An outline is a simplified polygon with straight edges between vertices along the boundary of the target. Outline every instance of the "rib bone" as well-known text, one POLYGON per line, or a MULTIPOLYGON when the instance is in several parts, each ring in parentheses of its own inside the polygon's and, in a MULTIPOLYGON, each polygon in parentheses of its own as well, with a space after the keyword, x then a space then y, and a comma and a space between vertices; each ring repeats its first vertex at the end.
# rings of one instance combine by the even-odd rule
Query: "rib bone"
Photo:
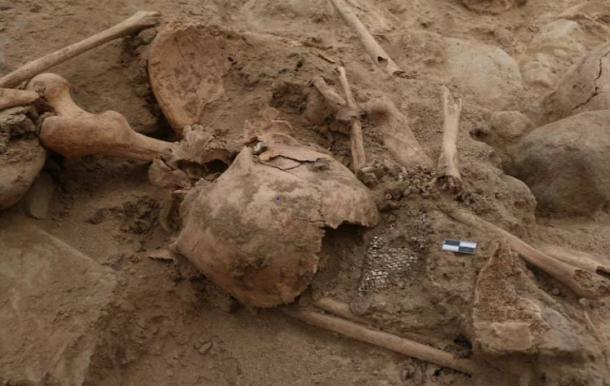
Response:
POLYGON ((98 114, 92 114, 82 109, 71 99, 69 83, 65 79, 58 75, 47 73, 36 76, 30 82, 27 88, 38 91, 41 95, 54 110, 57 115, 45 119, 41 127, 40 138, 43 145, 49 149, 69 158, 95 154, 115 156, 133 159, 150 161, 173 147, 171 143, 147 137, 134 131, 123 115, 114 111, 108 111, 98 114))

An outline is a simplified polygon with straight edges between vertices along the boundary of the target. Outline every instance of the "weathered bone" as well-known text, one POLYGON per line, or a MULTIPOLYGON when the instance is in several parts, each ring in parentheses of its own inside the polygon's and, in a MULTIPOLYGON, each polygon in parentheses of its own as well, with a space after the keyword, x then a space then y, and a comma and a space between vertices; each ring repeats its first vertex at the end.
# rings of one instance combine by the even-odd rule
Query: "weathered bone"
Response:
POLYGON ((366 163, 366 156, 364 148, 364 142, 361 123, 357 114, 358 108, 354 99, 347 77, 346 72, 344 67, 338 67, 337 69, 339 76, 339 80, 344 93, 348 110, 355 112, 350 118, 351 129, 350 133, 351 149, 353 168, 355 172, 359 171, 366 163))
POLYGON ((443 125, 443 131, 442 148, 438 163, 438 176, 437 180, 442 190, 448 190, 454 192, 461 190, 462 182, 458 164, 457 141, 460 116, 462 108, 462 100, 454 97, 446 86, 442 86, 441 90, 442 96, 444 124, 443 125))
POLYGON ((134 131, 123 115, 114 111, 108 111, 98 114, 92 114, 82 109, 71 99, 69 83, 65 79, 58 75, 47 73, 38 75, 29 82, 28 89, 37 91, 55 111, 57 115, 45 119, 42 125, 39 139, 45 147, 66 157, 78 157, 95 154, 115 156, 141 160, 152 160, 173 147, 171 143, 147 137, 134 131))
POLYGON ((426 154, 410 129, 406 118, 388 97, 384 96, 374 98, 363 105, 362 110, 358 106, 350 108, 344 98, 339 95, 333 88, 326 83, 322 77, 317 77, 312 80, 313 86, 320 92, 335 115, 336 120, 350 122, 352 118, 360 116, 364 111, 381 133, 384 144, 396 161, 407 168, 418 167, 432 168, 432 161, 426 154))
POLYGON ((477 363, 471 360, 458 358, 450 353, 400 337, 391 334, 376 330, 339 318, 300 308, 282 308, 284 313, 294 318, 314 326, 338 333, 345 336, 399 353, 460 371, 469 374, 474 374, 480 371, 477 363))
POLYGON ((317 89, 324 98, 333 112, 337 112, 345 108, 347 104, 344 98, 339 95, 331 86, 329 86, 321 76, 315 76, 312 81, 313 86, 317 89))
POLYGON ((369 118, 382 134, 383 143, 395 159, 403 166, 407 168, 413 168, 417 167, 432 168, 434 163, 426 154, 410 128, 408 124, 407 117, 403 115, 390 98, 386 96, 381 96, 373 99, 364 105, 363 108, 369 118))
POLYGON ((594 256, 582 251, 577 251, 553 245, 550 245, 539 245, 538 248, 549 255, 557 259, 576 267, 581 268, 593 273, 604 274, 610 274, 610 265, 598 262, 603 258, 600 256, 594 256))
POLYGON ((477 228, 484 231, 495 234, 506 241, 511 248, 520 255, 527 262, 539 268, 554 278, 568 287, 578 295, 587 298, 599 298, 610 294, 610 286, 605 278, 583 269, 578 268, 552 257, 527 243, 516 236, 495 225, 490 223, 475 215, 460 209, 446 207, 442 207, 441 210, 452 218, 466 225, 477 228))
POLYGON ((35 92, 30 90, 23 90, 4 88, 0 88, 0 110, 16 106, 25 105, 35 102, 40 96, 35 92))
POLYGON ((129 18, 118 24, 108 29, 83 40, 46 55, 41 58, 31 61, 12 72, 0 78, 0 87, 14 87, 40 73, 54 66, 112 40, 137 32, 143 29, 151 27, 157 24, 160 18, 160 13, 156 12, 138 11, 129 18))
POLYGON ((319 253, 325 230, 347 223, 373 227, 378 220, 377 208, 368 190, 348 169, 330 155, 301 144, 288 133, 290 126, 287 122, 263 119, 260 123, 252 123, 246 126, 245 138, 249 146, 243 148, 227 170, 212 184, 198 184, 184 199, 180 212, 183 225, 176 242, 176 250, 193 262, 209 279, 243 303, 257 307, 269 307, 292 302, 310 283, 318 269, 319 253))
POLYGON ((364 25, 343 0, 331 0, 331 2, 346 22, 358 35, 365 49, 373 61, 374 62, 390 75, 396 75, 404 73, 404 72, 390 57, 374 38, 364 25))

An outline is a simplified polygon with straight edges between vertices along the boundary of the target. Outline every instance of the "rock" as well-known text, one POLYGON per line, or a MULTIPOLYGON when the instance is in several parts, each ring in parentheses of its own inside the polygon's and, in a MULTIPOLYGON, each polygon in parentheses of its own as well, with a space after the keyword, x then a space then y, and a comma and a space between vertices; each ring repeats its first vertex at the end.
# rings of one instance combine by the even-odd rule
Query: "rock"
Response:
POLYGON ((527 0, 461 0, 462 4, 468 9, 478 13, 485 14, 498 14, 509 10, 513 8, 525 5, 527 2, 527 0))
POLYGON ((610 110, 602 110, 582 113, 539 127, 525 136, 509 150, 514 160, 509 172, 526 183, 530 188, 537 199, 540 210, 549 214, 564 215, 589 215, 607 206, 610 201, 610 141, 610 110))
POLYGON ((551 89, 555 83, 556 79, 554 72, 554 65, 552 60, 550 60, 548 55, 542 55, 537 55, 533 60, 525 61, 522 65, 521 70, 525 84, 536 86, 541 86, 551 89))
POLYGON ((33 121, 35 112, 29 107, 17 107, 0 111, 0 171, 0 209, 8 208, 18 202, 29 189, 43 167, 46 157, 46 152, 39 142, 34 133, 36 127, 33 121))
POLYGON ((503 109, 510 108, 523 94, 522 78, 518 65, 514 59, 501 49, 473 41, 451 38, 445 38, 445 44, 447 69, 452 82, 459 86, 461 91, 465 94, 463 98, 468 98, 484 106, 495 109, 503 109))
POLYGON ((2 172, 0 175, 0 209, 8 208, 18 202, 29 189, 33 182, 44 165, 46 157, 46 152, 40 145, 37 139, 32 140, 20 140, 14 141, 10 144, 8 149, 4 154, 0 154, 0 169, 2 172))
POLYGON ((109 302, 116 284, 115 278, 110 272, 88 257, 40 229, 18 221, 1 221, 0 226, 0 248, 2 255, 0 262, 0 358, 0 384, 47 384, 80 385, 84 382, 96 345, 97 327, 96 323, 100 317, 103 309, 109 302))
POLYGON ((53 199, 55 187, 52 178, 46 173, 41 173, 35 181, 25 197, 23 202, 25 213, 36 219, 47 219, 49 215, 50 206, 53 199))
POLYGON ((490 121, 491 131, 500 139, 510 143, 514 142, 533 129, 535 124, 526 116, 518 111, 494 111, 490 117, 490 121))
POLYGON ((563 19, 557 19, 543 26, 540 31, 536 34, 528 46, 528 52, 532 58, 525 61, 522 65, 522 72, 524 80, 527 84, 544 86, 550 88, 555 84, 558 78, 557 74, 562 72, 571 65, 574 58, 579 58, 586 53, 586 48, 583 42, 585 39, 585 32, 576 21, 563 19))
POLYGON ((574 355, 579 356, 586 351, 585 344, 593 352, 600 353, 599 345, 594 344, 595 338, 583 328, 579 327, 581 321, 568 319, 562 305, 554 302, 543 292, 527 273, 525 263, 507 247, 501 245, 494 253, 479 274, 476 285, 473 309, 474 346, 476 353, 495 357, 510 356, 517 354, 552 356, 574 355))
POLYGON ((555 90, 544 98, 542 104, 544 122, 551 122, 583 111, 604 110, 610 109, 610 43, 606 43, 592 51, 576 66, 569 71, 559 82, 555 90))

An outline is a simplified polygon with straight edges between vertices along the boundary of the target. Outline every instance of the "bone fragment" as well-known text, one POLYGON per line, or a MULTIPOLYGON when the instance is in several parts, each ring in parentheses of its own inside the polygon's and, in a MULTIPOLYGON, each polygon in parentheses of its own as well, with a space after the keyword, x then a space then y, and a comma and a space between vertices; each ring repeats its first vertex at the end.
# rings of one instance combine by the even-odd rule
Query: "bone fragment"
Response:
POLYGON ((373 99, 363 106, 363 107, 369 118, 382 134, 382 139, 385 146, 389 151, 394 159, 406 168, 414 168, 418 167, 429 168, 433 168, 433 162, 426 154, 410 128, 406 116, 402 114, 390 98, 386 96, 381 96, 373 99))
POLYGON ((462 100, 454 97, 446 86, 442 86, 441 90, 443 107, 443 118, 444 116, 443 130, 442 147, 437 169, 438 175, 437 182, 442 190, 447 190, 456 193, 461 190, 462 182, 458 164, 457 141, 460 116, 462 108, 462 100))
MULTIPOLYGON (((364 142, 361 123, 357 113, 349 119, 351 124, 350 139, 351 143, 352 165, 355 172, 359 171, 366 163, 366 156, 364 148, 364 142)), ((359 110, 353 96, 349 83, 347 79, 346 72, 344 67, 338 67, 337 69, 339 76, 339 80, 344 93, 347 106, 347 108, 351 111, 357 112, 359 110)))
POLYGON ((313 86, 318 90, 334 113, 337 120, 350 122, 360 116, 364 111, 371 121, 379 130, 382 134, 383 143, 396 161, 406 168, 413 168, 418 167, 431 168, 433 164, 432 160, 427 156, 408 125, 407 119, 387 96, 376 97, 363 105, 361 110, 359 106, 348 107, 347 101, 325 82, 323 78, 318 76, 312 80, 313 86))
POLYGON ((16 106, 31 104, 37 100, 39 96, 35 91, 29 90, 22 90, 6 88, 0 88, 0 110, 16 106))
POLYGON ((399 75, 405 72, 391 59, 391 58, 375 39, 364 25, 348 6, 344 0, 331 0, 332 3, 348 25, 357 33, 365 49, 373 61, 390 75, 399 75))
POLYGON ((55 111, 57 115, 47 118, 43 121, 39 138, 44 146, 68 158, 96 154, 114 156, 147 161, 152 160, 173 147, 171 143, 147 137, 134 131, 123 115, 114 111, 108 111, 98 114, 92 114, 80 108, 71 98, 69 83, 59 75, 45 73, 37 76, 30 81, 27 88, 37 91, 55 111))
POLYGON ((387 333, 369 328, 340 318, 300 308, 283 308, 283 312, 292 317, 308 324, 318 327, 367 343, 399 353, 408 356, 449 368, 468 374, 473 374, 478 372, 478 366, 473 360, 457 358, 450 353, 425 345, 387 333))
POLYGON ((329 86, 321 76, 315 76, 312 81, 313 86, 316 88, 325 99, 331 109, 336 112, 346 107, 346 103, 345 99, 341 96, 330 86, 329 86))
POLYGON ((160 13, 156 12, 138 11, 132 16, 120 23, 110 28, 83 40, 46 55, 40 58, 27 63, 16 70, 0 78, 0 87, 14 87, 42 72, 54 66, 112 40, 137 32, 143 29, 151 27, 157 24, 160 18, 160 13))
POLYGON ((519 254, 527 262, 539 268, 554 278, 568 287, 580 297, 589 298, 599 298, 610 294, 610 287, 604 277, 592 273, 587 270, 575 267, 552 257, 527 243, 516 236, 495 225, 490 223, 475 215, 461 209, 443 207, 441 210, 452 218, 464 224, 496 235, 505 240, 513 250, 519 254))

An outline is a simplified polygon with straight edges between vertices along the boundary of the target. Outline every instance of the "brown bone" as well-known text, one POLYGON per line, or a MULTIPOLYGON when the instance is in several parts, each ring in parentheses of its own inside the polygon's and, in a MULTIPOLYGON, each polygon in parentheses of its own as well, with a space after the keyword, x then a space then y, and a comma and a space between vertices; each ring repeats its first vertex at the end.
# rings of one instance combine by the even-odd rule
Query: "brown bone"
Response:
POLYGON ((30 90, 22 90, 14 89, 0 88, 0 110, 16 106, 25 105, 35 102, 40 96, 35 92, 30 90))
POLYGON ((450 353, 394 335, 381 331, 372 329, 353 322, 332 316, 312 311, 299 307, 292 308, 283 308, 282 310, 285 314, 311 325, 331 331, 399 353, 460 371, 464 373, 473 374, 480 372, 480 369, 476 362, 471 360, 457 357, 450 353))
POLYGON ((69 83, 59 75, 47 73, 38 75, 29 82, 28 88, 37 91, 55 111, 57 115, 45 119, 41 127, 40 138, 43 145, 49 149, 69 158, 96 154, 113 156, 150 161, 173 147, 171 143, 147 137, 134 131, 123 115, 114 111, 108 111, 98 114, 89 113, 75 104, 71 97, 69 83))

